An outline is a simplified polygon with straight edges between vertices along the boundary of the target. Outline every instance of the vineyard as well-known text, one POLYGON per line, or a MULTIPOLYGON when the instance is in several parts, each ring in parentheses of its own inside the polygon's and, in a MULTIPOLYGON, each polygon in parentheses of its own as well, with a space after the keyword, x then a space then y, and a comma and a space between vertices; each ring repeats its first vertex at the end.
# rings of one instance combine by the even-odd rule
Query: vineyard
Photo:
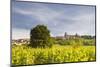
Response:
POLYGON ((28 46, 22 45, 15 45, 17 46, 12 46, 12 64, 15 65, 23 65, 38 64, 42 64, 55 63, 59 63, 70 62, 74 62, 89 61, 93 61, 97 60, 94 58, 96 58, 95 54, 96 56, 95 51, 95 46, 67 46, 69 45, 65 46, 55 45, 53 47, 49 48, 32 48, 28 46))

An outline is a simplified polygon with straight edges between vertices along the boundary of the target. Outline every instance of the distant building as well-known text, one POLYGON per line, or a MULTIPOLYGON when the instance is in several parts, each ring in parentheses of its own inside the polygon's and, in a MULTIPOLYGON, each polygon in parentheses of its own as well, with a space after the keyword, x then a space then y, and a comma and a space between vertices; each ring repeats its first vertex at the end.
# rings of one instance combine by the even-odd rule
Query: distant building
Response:
POLYGON ((64 36, 56 36, 55 39, 64 39, 62 40, 69 39, 73 39, 81 37, 76 33, 75 35, 68 35, 66 31, 64 34, 64 36))
POLYGON ((18 39, 16 40, 12 40, 12 46, 13 44, 16 45, 28 44, 30 43, 30 40, 28 39, 18 39))
MULTIPOLYGON (((66 31, 63 36, 59 36, 53 37, 52 38, 56 39, 60 39, 65 40, 78 38, 80 37, 77 33, 74 35, 68 35, 66 31)), ((19 39, 15 40, 12 40, 12 45, 15 44, 16 45, 29 44, 30 44, 30 39, 19 39)))

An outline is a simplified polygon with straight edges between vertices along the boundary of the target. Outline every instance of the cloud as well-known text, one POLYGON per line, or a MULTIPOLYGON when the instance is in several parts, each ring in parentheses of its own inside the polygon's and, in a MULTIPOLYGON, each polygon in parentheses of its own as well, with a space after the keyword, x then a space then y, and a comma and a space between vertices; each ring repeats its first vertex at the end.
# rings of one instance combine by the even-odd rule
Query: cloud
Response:
POLYGON ((47 25, 51 32, 51 33, 53 36, 62 35, 65 33, 63 32, 68 32, 69 34, 73 34, 77 33, 82 34, 88 34, 95 35, 95 7, 93 6, 87 6, 71 5, 67 5, 55 4, 37 3, 21 2, 15 2, 17 3, 13 2, 16 4, 13 4, 12 11, 12 15, 13 19, 12 20, 12 24, 13 28, 21 29, 25 30, 29 30, 34 27, 38 24, 42 24, 47 25))
POLYGON ((12 31, 13 29, 12 34, 12 39, 17 39, 26 38, 30 38, 29 35, 30 35, 30 31, 29 30, 21 29, 13 28, 12 31), (23 33, 24 33, 24 34, 23 35, 23 33))

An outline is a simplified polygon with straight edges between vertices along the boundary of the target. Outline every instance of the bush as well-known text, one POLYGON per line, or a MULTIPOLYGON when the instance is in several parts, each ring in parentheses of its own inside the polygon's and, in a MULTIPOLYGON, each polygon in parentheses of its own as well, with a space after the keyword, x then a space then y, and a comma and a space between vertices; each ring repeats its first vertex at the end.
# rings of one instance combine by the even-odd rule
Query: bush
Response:
POLYGON ((83 45, 83 40, 80 38, 76 38, 78 39, 74 39, 64 40, 58 40, 58 44, 63 45, 69 45, 76 46, 83 45))
POLYGON ((92 40, 87 39, 89 40, 85 40, 84 39, 83 44, 87 46, 92 45, 90 46, 95 45, 95 41, 91 39, 92 40))
POLYGON ((61 40, 57 42, 59 43, 57 44, 64 45, 73 45, 74 43, 73 42, 75 41, 67 40, 61 40))

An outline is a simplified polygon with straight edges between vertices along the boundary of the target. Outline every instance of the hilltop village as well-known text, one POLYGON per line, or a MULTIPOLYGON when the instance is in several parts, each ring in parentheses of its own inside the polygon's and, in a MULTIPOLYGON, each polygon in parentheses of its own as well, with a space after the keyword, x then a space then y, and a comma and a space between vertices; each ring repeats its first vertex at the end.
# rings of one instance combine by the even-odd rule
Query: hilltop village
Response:
MULTIPOLYGON (((96 37, 94 36, 93 36, 87 35, 88 36, 85 35, 81 36, 76 33, 75 35, 70 35, 66 33, 68 32, 65 32, 63 36, 60 36, 50 37, 56 39, 66 40, 78 38, 87 38, 85 37, 93 39, 96 37)), ((30 39, 28 38, 24 38, 26 39, 13 39, 12 42, 12 46, 13 44, 16 45, 29 44, 30 44, 30 39)))

